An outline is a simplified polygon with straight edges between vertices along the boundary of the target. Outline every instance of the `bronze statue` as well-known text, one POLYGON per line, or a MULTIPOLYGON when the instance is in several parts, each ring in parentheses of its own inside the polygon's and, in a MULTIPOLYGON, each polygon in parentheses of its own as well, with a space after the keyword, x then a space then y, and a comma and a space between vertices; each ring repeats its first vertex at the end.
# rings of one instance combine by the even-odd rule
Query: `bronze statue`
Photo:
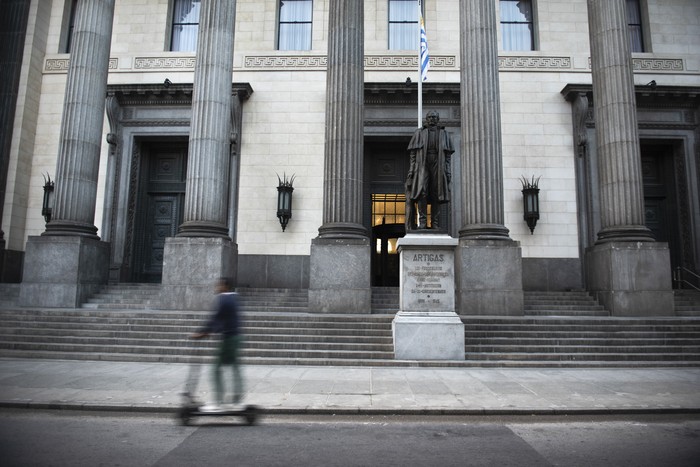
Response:
POLYGON ((451 156, 455 151, 449 134, 444 127, 438 126, 439 114, 435 111, 429 111, 426 117, 426 123, 423 127, 416 130, 407 148, 410 155, 410 163, 406 183, 406 230, 413 230, 414 206, 418 212, 418 229, 427 229, 427 204, 431 205, 431 229, 440 229, 440 205, 450 201, 451 161, 451 156))

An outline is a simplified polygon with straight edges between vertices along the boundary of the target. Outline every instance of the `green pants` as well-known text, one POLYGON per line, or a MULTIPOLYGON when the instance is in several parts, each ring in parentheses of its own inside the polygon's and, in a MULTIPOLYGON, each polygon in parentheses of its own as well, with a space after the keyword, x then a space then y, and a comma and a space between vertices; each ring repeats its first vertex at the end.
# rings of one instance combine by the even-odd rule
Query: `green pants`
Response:
POLYGON ((225 389, 222 374, 224 365, 230 365, 232 370, 233 386, 233 403, 239 403, 241 399, 243 391, 243 382, 239 364, 238 363, 238 355, 243 339, 239 334, 234 336, 224 336, 221 342, 216 362, 213 368, 213 376, 214 386, 216 393, 216 402, 220 404, 224 402, 225 389))

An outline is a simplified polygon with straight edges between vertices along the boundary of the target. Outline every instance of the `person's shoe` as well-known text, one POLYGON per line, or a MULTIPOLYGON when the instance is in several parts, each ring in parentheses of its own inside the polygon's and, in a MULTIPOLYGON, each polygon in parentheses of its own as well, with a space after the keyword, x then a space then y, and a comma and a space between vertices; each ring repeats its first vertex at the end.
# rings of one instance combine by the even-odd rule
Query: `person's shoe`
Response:
POLYGON ((206 404, 208 405, 201 406, 199 409, 200 412, 205 413, 214 413, 221 412, 224 410, 222 406, 218 404, 206 404))

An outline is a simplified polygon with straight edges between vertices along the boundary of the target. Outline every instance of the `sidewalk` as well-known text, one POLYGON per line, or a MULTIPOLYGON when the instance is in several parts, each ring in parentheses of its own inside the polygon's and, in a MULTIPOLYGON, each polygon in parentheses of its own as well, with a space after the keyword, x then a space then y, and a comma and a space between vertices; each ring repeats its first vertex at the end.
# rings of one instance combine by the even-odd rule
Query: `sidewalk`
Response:
MULTIPOLYGON (((337 367, 274 366, 244 366, 246 389, 244 403, 260 405, 266 413, 287 414, 436 414, 473 415, 667 413, 700 413, 700 368, 533 369, 337 367)), ((16 359, 0 359, 0 407, 8 407, 160 412, 174 412, 179 406, 190 366, 184 364, 16 359)), ((196 396, 204 403, 211 397, 209 366, 201 367, 201 376, 196 396)))

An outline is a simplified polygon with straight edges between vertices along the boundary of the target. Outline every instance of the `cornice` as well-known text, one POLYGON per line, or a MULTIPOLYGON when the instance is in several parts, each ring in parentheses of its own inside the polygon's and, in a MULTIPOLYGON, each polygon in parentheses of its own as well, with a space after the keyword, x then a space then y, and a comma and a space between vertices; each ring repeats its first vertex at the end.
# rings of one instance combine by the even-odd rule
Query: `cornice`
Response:
MULTIPOLYGON (((116 97, 120 105, 125 106, 144 106, 151 105, 166 106, 170 105, 175 106, 191 106, 193 85, 190 83, 174 84, 164 85, 166 84, 136 84, 108 85, 107 95, 116 97)), ((254 91, 249 83, 232 83, 232 95, 237 96, 241 102, 246 101, 254 91)))

